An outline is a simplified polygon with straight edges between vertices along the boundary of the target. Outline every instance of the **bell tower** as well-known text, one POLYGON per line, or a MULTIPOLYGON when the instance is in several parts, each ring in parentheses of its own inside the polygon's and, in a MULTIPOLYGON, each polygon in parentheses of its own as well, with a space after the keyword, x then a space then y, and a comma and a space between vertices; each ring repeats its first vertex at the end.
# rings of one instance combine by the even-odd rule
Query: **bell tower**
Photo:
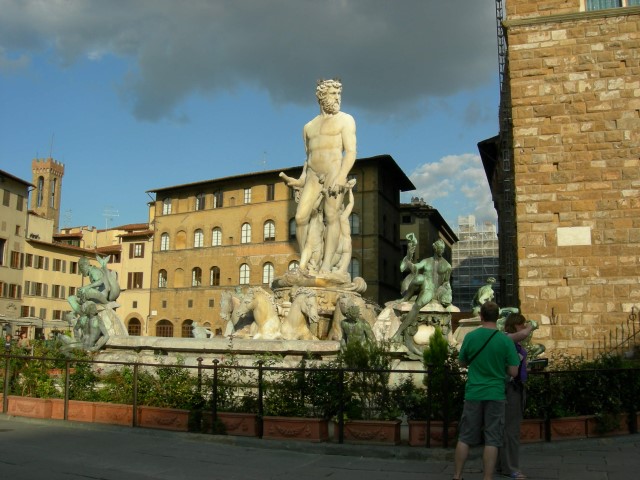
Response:
POLYGON ((58 231, 59 225, 62 179, 64 172, 64 165, 50 157, 43 159, 34 159, 32 162, 32 182, 36 187, 32 195, 31 202, 31 209, 37 214, 54 221, 54 233, 58 231))

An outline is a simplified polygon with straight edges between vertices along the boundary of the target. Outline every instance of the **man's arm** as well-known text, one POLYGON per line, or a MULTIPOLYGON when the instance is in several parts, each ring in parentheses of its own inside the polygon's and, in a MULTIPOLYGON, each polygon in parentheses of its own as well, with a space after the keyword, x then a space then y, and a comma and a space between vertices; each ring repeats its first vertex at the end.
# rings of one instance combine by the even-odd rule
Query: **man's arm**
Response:
POLYGON ((517 366, 509 366, 507 370, 508 375, 514 378, 518 375, 518 371, 519 367, 517 366))
POLYGON ((524 329, 514 333, 507 333, 507 334, 511 340, 515 343, 517 343, 525 339, 530 335, 533 330, 534 329, 532 324, 531 323, 527 323, 526 327, 524 329))
POLYGON ((356 148, 357 144, 356 137, 356 126, 355 121, 351 115, 345 113, 343 117, 343 123, 341 132, 344 155, 342 161, 337 181, 342 184, 346 184, 346 179, 355 162, 357 153, 356 148))

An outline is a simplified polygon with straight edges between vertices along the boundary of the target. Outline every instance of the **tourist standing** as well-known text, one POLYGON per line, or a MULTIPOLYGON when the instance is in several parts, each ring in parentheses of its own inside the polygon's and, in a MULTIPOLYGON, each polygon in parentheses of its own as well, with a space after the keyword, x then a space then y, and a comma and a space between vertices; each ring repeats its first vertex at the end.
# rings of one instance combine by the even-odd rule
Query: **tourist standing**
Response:
POLYGON ((518 373, 519 359, 512 340, 498 331, 496 323, 499 315, 499 306, 493 302, 485 302, 480 309, 481 327, 467 334, 463 340, 458 359, 461 366, 468 367, 468 377, 466 385, 463 411, 459 425, 459 438, 456 447, 454 480, 461 480, 464 465, 469 453, 470 446, 480 444, 484 432, 483 475, 484 480, 491 480, 495 469, 499 448, 503 443, 506 398, 505 393, 505 376, 515 377, 518 373))
POLYGON ((525 480, 526 476, 520 471, 519 462, 520 430, 526 399, 527 361, 527 350, 519 343, 529 336, 537 326, 534 322, 527 322, 524 316, 518 313, 512 313, 505 319, 504 330, 508 337, 513 341, 520 360, 518 374, 507 383, 506 390, 505 428, 503 444, 499 452, 498 471, 501 475, 518 480, 525 480))

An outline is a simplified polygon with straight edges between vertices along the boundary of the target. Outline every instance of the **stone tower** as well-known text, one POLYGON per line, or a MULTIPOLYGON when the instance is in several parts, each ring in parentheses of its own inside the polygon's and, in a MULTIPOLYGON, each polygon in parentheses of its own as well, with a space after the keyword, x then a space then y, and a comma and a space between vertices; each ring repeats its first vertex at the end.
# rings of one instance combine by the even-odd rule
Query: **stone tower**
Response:
POLYGON ((62 182, 62 178, 64 174, 64 164, 56 161, 52 158, 34 159, 32 162, 32 182, 36 187, 33 193, 31 201, 31 209, 37 214, 54 221, 54 232, 58 232, 59 222, 62 182))

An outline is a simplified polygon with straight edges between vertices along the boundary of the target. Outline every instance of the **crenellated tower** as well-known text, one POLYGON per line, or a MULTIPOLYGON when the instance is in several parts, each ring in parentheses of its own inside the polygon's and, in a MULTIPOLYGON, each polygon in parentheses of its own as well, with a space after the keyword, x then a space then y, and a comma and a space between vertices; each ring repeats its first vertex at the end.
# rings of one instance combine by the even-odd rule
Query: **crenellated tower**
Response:
POLYGON ((31 199, 31 209, 37 214, 54 221, 54 232, 58 231, 59 225, 62 179, 64 172, 64 164, 49 157, 44 159, 34 159, 32 162, 32 182, 36 187, 31 199))

